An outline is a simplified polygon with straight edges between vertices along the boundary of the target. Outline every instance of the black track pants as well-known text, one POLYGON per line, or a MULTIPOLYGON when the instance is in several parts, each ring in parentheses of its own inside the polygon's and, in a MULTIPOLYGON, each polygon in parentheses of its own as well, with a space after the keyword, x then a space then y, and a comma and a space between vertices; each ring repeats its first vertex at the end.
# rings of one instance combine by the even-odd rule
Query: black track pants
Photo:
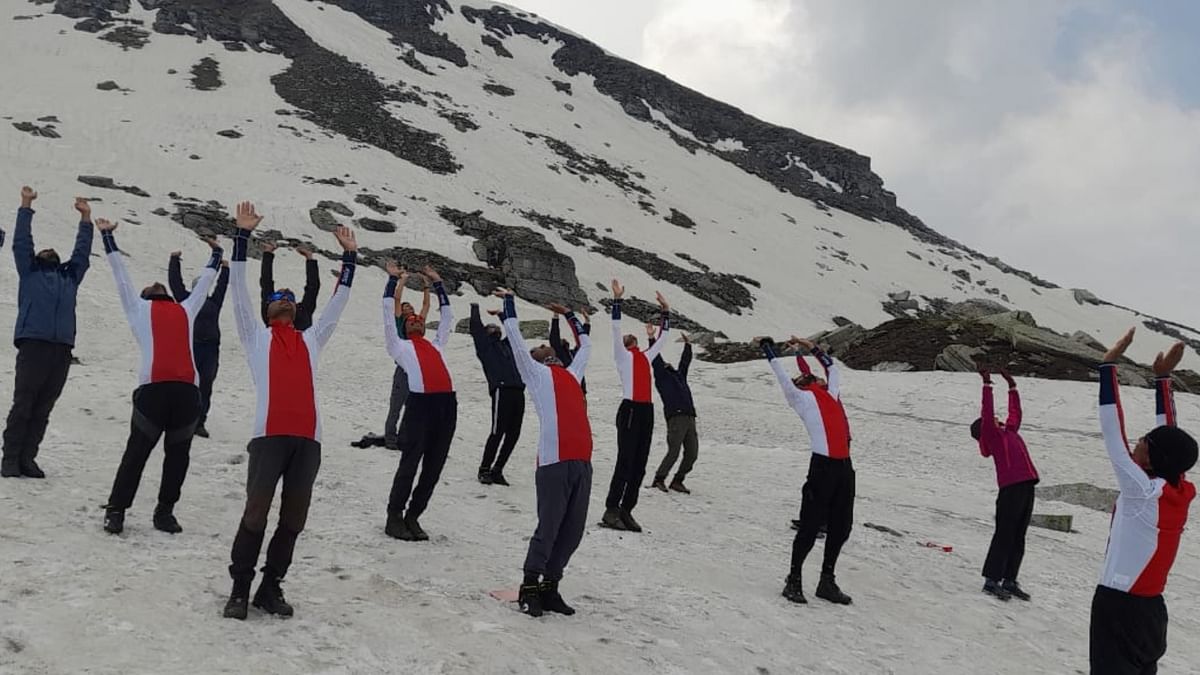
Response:
POLYGON ((1034 510, 1036 481, 1027 481, 1000 488, 996 502, 996 527, 982 572, 986 579, 1017 581, 1025 550, 1026 533, 1034 510))
POLYGON ((482 470, 493 470, 499 473, 503 471, 520 436, 525 410, 525 392, 523 388, 510 388, 502 387, 493 390, 491 394, 492 408, 492 424, 490 434, 486 442, 480 468, 482 470))
POLYGON ((641 483, 644 478, 649 457, 654 427, 654 408, 652 403, 638 403, 625 399, 619 407, 616 419, 618 452, 617 460, 606 501, 606 508, 632 512, 637 505, 641 483))
POLYGON ((163 382, 144 385, 134 391, 130 433, 124 453, 116 474, 108 502, 108 508, 126 510, 132 505, 146 464, 153 449, 165 434, 164 457, 158 503, 167 508, 172 507, 179 499, 190 461, 190 452, 195 426, 201 409, 200 392, 194 384, 180 382, 163 382))
POLYGON ((425 394, 409 394, 401 426, 405 429, 405 438, 400 446, 401 456, 389 498, 388 513, 403 514, 416 518, 423 514, 438 482, 452 443, 457 424, 457 401, 454 393, 425 394))
POLYGON ((1094 595, 1091 611, 1090 636, 1090 662, 1092 675, 1152 675, 1157 672, 1157 662, 1167 651, 1168 611, 1162 596, 1140 597, 1099 585, 1094 595))
POLYGON ((803 491, 799 525, 793 544, 791 573, 799 575, 806 557, 813 547, 822 525, 827 524, 822 574, 834 574, 840 552, 852 529, 855 492, 855 473, 850 459, 833 459, 813 453, 803 491))

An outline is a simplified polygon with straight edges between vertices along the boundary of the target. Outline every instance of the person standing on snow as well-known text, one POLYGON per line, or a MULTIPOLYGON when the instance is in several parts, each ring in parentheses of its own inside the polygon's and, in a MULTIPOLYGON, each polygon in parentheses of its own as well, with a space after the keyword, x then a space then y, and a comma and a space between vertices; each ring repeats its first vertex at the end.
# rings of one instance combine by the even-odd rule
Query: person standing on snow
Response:
MULTIPOLYGON (((650 363, 660 352, 665 343, 661 340, 644 352, 638 348, 636 335, 622 335, 621 329, 623 286, 615 279, 611 282, 614 298, 612 308, 612 333, 614 356, 623 391, 623 399, 616 416, 618 456, 606 501, 606 509, 600 525, 613 529, 641 532, 642 528, 632 515, 632 510, 636 507, 651 448, 654 422, 654 408, 652 400, 652 371, 650 363)), ((657 298, 661 311, 661 330, 664 335, 669 331, 669 305, 659 292, 657 298)))
POLYGON ((473 339, 476 353, 484 372, 488 385, 492 420, 490 433, 486 441, 478 475, 479 482, 483 484, 510 485, 502 473, 520 436, 525 410, 525 385, 514 361, 514 354, 510 339, 502 336, 500 326, 492 324, 485 326, 481 319, 479 305, 472 302, 469 329, 473 339))
MULTIPOLYGON (((228 285, 229 271, 228 262, 223 260, 214 290, 205 300, 194 320, 192 350, 200 382, 199 386, 201 401, 200 415, 195 426, 195 435, 207 439, 209 435, 205 425, 211 405, 212 388, 219 369, 220 347, 220 314, 228 285)), ((176 251, 171 254, 168 269, 168 285, 176 301, 182 303, 189 300, 196 289, 198 278, 190 292, 183 283, 181 267, 182 252, 176 251)))
MULTIPOLYGON (((307 330, 312 324, 321 285, 319 267, 312 250, 306 246, 300 246, 295 250, 306 259, 305 268, 305 284, 303 296, 296 306, 295 328, 299 331, 307 330)), ((275 243, 259 242, 262 253, 260 275, 261 312, 264 324, 270 325, 269 306, 276 291, 273 276, 274 253, 278 247, 275 243)))
POLYGON ((538 526, 530 542, 523 568, 524 575, 518 598, 521 609, 535 618, 547 611, 567 615, 576 613, 560 596, 559 585, 566 567, 581 541, 585 530, 591 487, 593 438, 581 384, 591 349, 590 339, 573 313, 562 305, 553 305, 554 312, 562 314, 581 338, 581 346, 571 366, 565 368, 555 355, 554 349, 544 344, 529 350, 520 333, 513 292, 500 288, 494 293, 505 301, 502 316, 505 331, 511 343, 516 367, 527 386, 539 421, 538 457, 535 478, 537 497, 538 526))
POLYGON ((305 332, 296 329, 297 304, 294 293, 285 289, 273 293, 268 306, 269 326, 263 326, 248 293, 246 273, 249 236, 262 220, 251 202, 238 204, 231 270, 236 325, 256 390, 256 411, 253 436, 248 446, 246 503, 231 550, 229 571, 234 585, 224 610, 225 618, 246 619, 248 599, 277 484, 282 480, 279 522, 267 550, 262 580, 252 603, 266 613, 287 617, 295 611, 284 597, 280 585, 292 562, 296 540, 306 524, 313 487, 321 462, 321 421, 315 383, 319 357, 333 334, 349 298, 357 262, 355 233, 342 225, 333 233, 344 251, 338 292, 334 293, 321 317, 305 332))
MULTIPOLYGON (((687 335, 681 335, 680 340, 685 345, 677 368, 667 363, 660 354, 653 358, 654 378, 662 403, 667 425, 667 441, 668 451, 656 472, 652 486, 664 492, 674 491, 690 495, 690 491, 683 482, 693 468, 698 456, 697 415, 688 379, 689 370, 692 359, 692 347, 687 335), (681 445, 683 449, 683 461, 668 488, 666 479, 678 458, 681 445)), ((651 345, 655 343, 656 326, 646 324, 647 335, 651 345)))
POLYGON ((389 277, 383 296, 383 325, 386 349, 392 358, 407 374, 410 393, 406 404, 401 428, 407 430, 400 449, 401 457, 389 496, 385 534, 406 541, 424 541, 430 538, 418 522, 435 489, 450 450, 457 424, 457 398, 443 352, 453 327, 453 312, 441 278, 432 267, 426 266, 424 271, 439 299, 440 324, 434 341, 427 340, 424 316, 412 314, 404 322, 408 340, 399 337, 393 314, 403 288, 400 284, 402 270, 395 262, 386 264, 389 277))
MULTIPOLYGON (((809 373, 791 379, 778 360, 775 343, 769 338, 757 338, 789 404, 801 418, 810 436, 811 454, 808 474, 802 493, 800 521, 793 544, 791 567, 782 595, 791 602, 806 603, 802 583, 802 567, 816 540, 821 526, 827 524, 823 565, 815 596, 836 604, 851 605, 851 598, 842 592, 836 582, 836 565, 840 552, 852 529, 855 492, 855 474, 850 457, 851 436, 848 422, 840 397, 840 367, 813 342, 793 336, 788 343, 808 350, 826 369, 826 380, 809 373)), ((802 361, 802 370, 808 370, 802 361)))
POLYGON ((1026 533, 1034 511, 1035 491, 1039 478, 1026 445, 1019 432, 1022 419, 1021 400, 1015 381, 1006 371, 1000 371, 1008 386, 1008 417, 1004 423, 996 417, 990 371, 980 369, 983 384, 981 417, 971 425, 971 435, 978 442, 981 455, 994 461, 999 491, 996 503, 995 530, 982 572, 985 579, 984 592, 1006 601, 1013 597, 1026 601, 1032 598, 1018 584, 1018 577, 1025 550, 1026 533))
MULTIPOLYGON (((403 368, 398 363, 394 369, 391 392, 389 399, 389 410, 385 420, 384 435, 384 446, 390 450, 400 450, 401 440, 406 431, 400 424, 401 413, 409 395, 408 378, 403 368)), ((415 313, 412 303, 401 301, 401 294, 397 294, 394 310, 397 333, 401 339, 409 339, 405 327, 408 317, 415 313)), ((428 317, 431 297, 428 279, 419 274, 423 284, 423 305, 419 316, 424 320, 428 317)), ((399 288, 403 288, 407 283, 409 272, 402 268, 400 272, 399 288)))
POLYGON ((1197 462, 1197 441, 1177 426, 1171 374, 1182 358, 1185 344, 1178 342, 1164 354, 1160 352, 1154 362, 1157 427, 1139 439, 1131 452, 1125 432, 1125 418, 1119 393, 1117 363, 1134 338, 1132 327, 1105 355, 1100 369, 1099 416, 1105 445, 1117 479, 1119 494, 1113 515, 1102 577, 1092 601, 1090 624, 1090 671, 1095 675, 1157 672, 1157 663, 1167 650, 1168 611, 1163 596, 1168 576, 1175 561, 1196 488, 1185 475, 1197 462))
POLYGON ((45 478, 45 474, 35 461, 47 428, 50 415, 66 383, 76 337, 76 305, 78 290, 90 265, 89 258, 94 236, 90 205, 86 199, 77 196, 74 206, 81 216, 71 258, 63 264, 54 248, 35 252, 32 232, 33 204, 38 194, 26 185, 21 191, 21 203, 14 232, 12 250, 19 278, 18 309, 14 338, 17 354, 13 387, 13 403, 4 433, 0 477, 45 478))
POLYGON ((201 407, 200 380, 192 350, 194 327, 222 261, 222 250, 214 240, 208 240, 212 254, 190 297, 179 303, 169 295, 165 286, 157 282, 139 291, 135 290, 115 240, 116 223, 98 218, 96 228, 100 231, 106 255, 112 269, 122 307, 141 352, 138 387, 134 392, 130 435, 105 508, 104 529, 113 535, 123 531, 126 510, 132 505, 149 455, 165 433, 162 479, 152 523, 156 529, 173 534, 183 532, 172 510, 179 499, 189 464, 189 453, 201 407))

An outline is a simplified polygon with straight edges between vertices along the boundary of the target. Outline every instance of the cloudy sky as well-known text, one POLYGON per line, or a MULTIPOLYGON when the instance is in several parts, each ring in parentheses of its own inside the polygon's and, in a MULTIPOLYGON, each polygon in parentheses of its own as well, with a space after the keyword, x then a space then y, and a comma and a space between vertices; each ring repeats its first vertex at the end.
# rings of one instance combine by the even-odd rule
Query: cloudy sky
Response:
POLYGON ((1200 44, 1193 35, 1200 24, 1200 1, 1164 0, 1140 3, 1109 0, 663 0, 509 0, 584 35, 609 50, 767 120, 867 153, 902 205, 938 231, 1062 285, 1088 288, 1108 300, 1200 326, 1200 44))

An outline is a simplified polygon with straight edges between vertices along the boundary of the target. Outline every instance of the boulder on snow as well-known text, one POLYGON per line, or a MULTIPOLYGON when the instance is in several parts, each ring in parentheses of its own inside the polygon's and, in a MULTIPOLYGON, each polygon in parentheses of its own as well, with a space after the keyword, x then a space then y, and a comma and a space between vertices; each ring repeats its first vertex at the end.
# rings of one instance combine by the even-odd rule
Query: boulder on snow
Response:
POLYGON ((905 290, 904 291, 894 292, 888 294, 888 298, 894 302, 904 302, 909 300, 911 296, 911 291, 905 290))
POLYGON ((1073 519, 1071 515, 1034 514, 1029 522, 1031 526, 1063 532, 1072 532, 1072 525, 1073 519))
POLYGON ((979 348, 960 344, 954 344, 945 348, 935 359, 934 365, 937 370, 956 372, 975 372, 978 368, 975 357, 982 355, 985 351, 979 348))
POLYGON ((323 231, 330 232, 335 231, 339 224, 338 219, 325 209, 320 207, 316 207, 309 210, 310 218, 314 225, 323 231))
POLYGON ((1076 302, 1081 305, 1085 304, 1096 305, 1104 304, 1102 303, 1104 302, 1093 293, 1085 289, 1072 289, 1073 296, 1076 302))
POLYGON ((1103 353, 1107 350, 1107 346, 1088 333, 1083 331, 1077 331, 1071 335, 1071 339, 1103 353))
POLYGON ((1037 328, 1037 324, 1031 313, 1021 310, 1014 310, 981 317, 977 320, 982 323, 994 325, 1000 328, 1007 329, 1015 325, 1027 326, 1037 328))
POLYGON ((1102 488, 1086 483, 1073 483, 1047 486, 1039 486, 1036 490, 1038 500, 1063 502, 1102 512, 1111 512, 1119 494, 1118 490, 1110 488, 1102 488))
POLYGON ((903 372, 910 372, 916 369, 912 364, 901 362, 896 362, 886 361, 878 363, 871 367, 871 371, 876 372, 890 372, 894 373, 903 372))
POLYGON ((822 345, 825 350, 832 355, 836 356, 846 352, 864 339, 866 335, 866 329, 856 324, 850 323, 834 329, 813 335, 809 339, 818 344, 822 345))
POLYGON ((1009 308, 995 301, 980 298, 976 298, 949 305, 944 312, 947 316, 973 320, 986 316, 1008 312, 1009 308))

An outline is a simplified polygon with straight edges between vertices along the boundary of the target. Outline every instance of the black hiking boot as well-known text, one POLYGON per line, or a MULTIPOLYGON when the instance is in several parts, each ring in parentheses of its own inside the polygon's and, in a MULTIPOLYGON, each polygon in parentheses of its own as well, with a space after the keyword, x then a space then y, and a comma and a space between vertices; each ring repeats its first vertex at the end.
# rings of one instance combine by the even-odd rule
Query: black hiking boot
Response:
POLYGON ((493 470, 490 475, 491 484, 503 486, 510 486, 510 483, 506 479, 500 470, 493 470))
POLYGON ((575 614, 575 609, 568 605, 563 599, 558 590, 558 581, 543 581, 540 586, 541 602, 542 608, 547 611, 564 615, 570 616, 575 614))
POLYGON ((168 506, 160 505, 157 506, 153 515, 153 526, 158 530, 172 534, 177 534, 183 531, 176 518, 173 513, 173 508, 168 506))
POLYGON ((487 485, 491 485, 493 481, 492 473, 490 469, 485 469, 481 468, 478 473, 478 480, 480 484, 487 485))
POLYGON ((607 509, 604 513, 601 520, 600 525, 607 528, 617 530, 625 530, 627 529, 622 519, 619 511, 614 509, 607 509))
POLYGON ((120 509, 106 507, 103 526, 104 530, 111 534, 122 534, 125 515, 124 510, 120 509))
POLYGON ((210 437, 210 435, 203 422, 196 425, 194 432, 194 436, 200 437, 206 439, 210 437))
POLYGON ((21 477, 20 461, 14 457, 5 457, 0 463, 0 477, 21 477))
POLYGON ((291 617, 294 612, 293 608, 284 598, 280 585, 281 580, 265 574, 253 599, 252 604, 266 613, 283 617, 291 617))
POLYGON ((842 592, 836 582, 833 574, 822 574, 819 581, 815 595, 820 598, 835 604, 844 605, 849 605, 853 603, 851 597, 842 592))
POLYGON ((691 492, 684 484, 681 480, 677 478, 670 483, 669 490, 677 492, 684 494, 691 494, 691 492))
POLYGON ((1020 600, 1027 602, 1031 601, 1031 595, 1024 591, 1016 580, 1007 580, 1002 583, 1001 588, 1012 596, 1020 600))
POLYGON ((620 520, 624 525, 626 530, 637 533, 641 533, 643 530, 639 523, 635 520, 630 512, 626 510, 622 510, 619 514, 620 520))
POLYGON ((389 513, 385 527, 385 533, 389 536, 396 539, 407 541, 414 541, 413 534, 405 524, 403 517, 399 514, 389 513))
POLYGON ((242 582, 235 581, 229 598, 223 610, 223 617, 241 620, 246 620, 248 613, 248 599, 251 580, 241 581, 242 582))
POLYGON ((425 541, 429 540, 429 535, 423 530, 416 516, 406 515, 403 520, 403 524, 410 532, 414 541, 425 541))
POLYGON ((665 482, 665 478, 660 478, 656 477, 652 483, 651 488, 655 488, 665 493, 668 492, 668 488, 665 482))
POLYGON ((22 460, 20 464, 20 471, 21 475, 28 478, 43 479, 45 478, 45 474, 43 471, 33 459, 22 460))
POLYGON ((799 604, 807 604, 807 600, 804 594, 801 582, 801 575, 797 573, 793 573, 788 575, 785 582, 785 587, 782 592, 782 596, 791 602, 799 604))
POLYGON ((542 603, 541 586, 539 583, 535 582, 530 584, 523 583, 519 588, 518 604, 521 611, 535 618, 543 616, 544 610, 542 603))
POLYGON ((1002 601, 1009 601, 1013 595, 1010 592, 1004 589, 1000 582, 996 580, 987 579, 983 587, 983 592, 993 596, 1002 601))

